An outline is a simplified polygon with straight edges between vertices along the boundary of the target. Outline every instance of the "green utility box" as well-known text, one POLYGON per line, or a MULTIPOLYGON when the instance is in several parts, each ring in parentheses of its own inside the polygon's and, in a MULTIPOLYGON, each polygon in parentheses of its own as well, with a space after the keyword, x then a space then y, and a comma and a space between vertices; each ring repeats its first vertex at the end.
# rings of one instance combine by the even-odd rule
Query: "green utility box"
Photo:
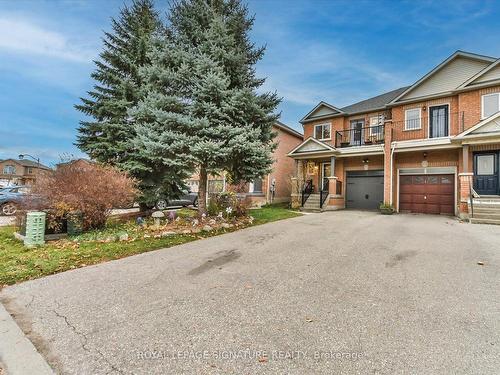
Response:
POLYGON ((45 227, 46 213, 42 212, 28 212, 26 219, 26 232, 24 240, 24 245, 28 247, 32 247, 37 245, 41 245, 45 243, 45 227))
POLYGON ((81 234, 83 231, 83 215, 81 212, 77 211, 69 214, 67 220, 67 231, 68 235, 72 236, 81 234))

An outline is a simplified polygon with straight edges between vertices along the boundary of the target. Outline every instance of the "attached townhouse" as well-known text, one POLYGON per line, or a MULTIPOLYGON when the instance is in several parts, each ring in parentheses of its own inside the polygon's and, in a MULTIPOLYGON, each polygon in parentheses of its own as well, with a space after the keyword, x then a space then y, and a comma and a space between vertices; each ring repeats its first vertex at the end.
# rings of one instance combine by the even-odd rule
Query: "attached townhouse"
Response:
POLYGON ((301 120, 304 130, 304 141, 288 154, 296 163, 296 174, 293 180, 292 200, 296 206, 323 210, 349 208, 377 209, 381 203, 391 204, 398 212, 408 212, 458 215, 465 217, 500 219, 494 209, 500 194, 499 168, 500 146, 500 59, 461 51, 458 51, 413 84, 342 108, 321 101, 301 120))

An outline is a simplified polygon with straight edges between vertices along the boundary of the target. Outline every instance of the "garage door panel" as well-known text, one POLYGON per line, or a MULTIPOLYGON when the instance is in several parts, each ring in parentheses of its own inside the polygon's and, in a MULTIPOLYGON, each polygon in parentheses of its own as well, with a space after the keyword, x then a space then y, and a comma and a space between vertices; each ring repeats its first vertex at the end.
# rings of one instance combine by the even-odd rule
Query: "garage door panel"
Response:
POLYGON ((449 214, 453 214, 455 206, 455 182, 454 175, 404 175, 400 177, 400 188, 399 207, 400 211, 407 211, 419 213, 440 214, 440 213, 449 214))
MULTIPOLYGON (((366 175, 357 176, 349 175, 349 171, 346 178, 346 208, 369 209, 378 209, 380 204, 383 200, 383 176, 379 174, 375 175, 369 175, 369 171, 366 175)), ((373 171, 373 173, 377 173, 377 171, 373 171)))

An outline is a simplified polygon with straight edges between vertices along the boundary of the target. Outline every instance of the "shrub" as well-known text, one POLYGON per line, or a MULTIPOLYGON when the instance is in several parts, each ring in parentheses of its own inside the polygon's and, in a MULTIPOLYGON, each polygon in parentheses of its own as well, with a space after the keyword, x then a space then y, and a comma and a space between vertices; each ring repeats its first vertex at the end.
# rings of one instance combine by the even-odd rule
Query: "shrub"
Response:
POLYGON ((245 201, 241 199, 238 199, 237 195, 233 192, 223 192, 225 193, 213 194, 210 198, 209 204, 207 209, 210 216, 215 216, 221 213, 225 217, 238 217, 247 215, 247 205, 245 201))
POLYGON ((40 176, 32 187, 32 198, 27 201, 27 209, 42 209, 51 213, 51 216, 55 218, 54 223, 48 222, 52 226, 58 226, 57 218, 67 218, 70 213, 79 212, 82 216, 84 230, 103 227, 112 209, 116 207, 122 207, 133 201, 137 194, 136 182, 125 173, 120 171, 113 167, 101 165, 96 163, 88 163, 83 167, 77 163, 61 164, 53 173, 40 176))

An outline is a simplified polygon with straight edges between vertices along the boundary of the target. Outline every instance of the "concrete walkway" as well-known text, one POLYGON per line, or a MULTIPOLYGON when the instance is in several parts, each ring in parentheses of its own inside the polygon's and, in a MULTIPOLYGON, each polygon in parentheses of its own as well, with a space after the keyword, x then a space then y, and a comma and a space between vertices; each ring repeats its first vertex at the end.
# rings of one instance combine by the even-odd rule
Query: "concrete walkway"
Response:
POLYGON ((172 373, 221 374, 330 374, 334 373, 497 374, 500 364, 500 227, 464 224, 447 217, 405 215, 382 216, 378 214, 346 211, 303 216, 99 265, 75 270, 6 288, 0 294, 2 301, 54 369, 63 374, 88 374, 125 373, 148 374, 172 373))

